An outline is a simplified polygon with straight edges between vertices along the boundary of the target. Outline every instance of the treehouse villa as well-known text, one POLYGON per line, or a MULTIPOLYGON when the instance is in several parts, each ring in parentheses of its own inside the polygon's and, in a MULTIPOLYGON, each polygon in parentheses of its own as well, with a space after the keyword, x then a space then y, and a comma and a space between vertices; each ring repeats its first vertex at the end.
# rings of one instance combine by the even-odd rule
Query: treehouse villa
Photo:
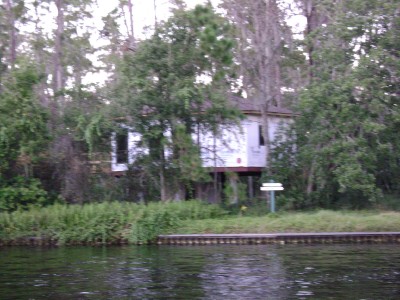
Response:
MULTIPOLYGON (((262 123, 261 112, 257 105, 248 101, 243 99, 237 102, 237 106, 246 117, 237 125, 231 125, 223 128, 220 135, 215 136, 210 132, 203 132, 193 135, 193 139, 200 142, 201 148, 201 157, 203 166, 209 169, 212 176, 217 180, 218 186, 218 190, 221 191, 223 186, 230 185, 233 191, 238 190, 238 182, 243 183, 247 190, 248 196, 253 197, 259 190, 259 179, 263 170, 266 166, 266 148, 262 134, 262 123)), ((139 143, 141 139, 140 135, 134 132, 127 130, 127 134, 123 135, 118 135, 114 134, 112 139, 111 170, 114 175, 121 175, 128 170, 128 165, 133 163, 136 155, 142 151, 146 151, 146 149, 140 149, 139 143)), ((275 141, 280 128, 290 123, 293 117, 293 113, 289 109, 274 107, 270 107, 268 114, 268 126, 269 130, 268 134, 270 141, 275 141)), ((203 184, 196 189, 196 197, 207 200, 211 202, 217 201, 219 192, 215 191, 215 184, 212 182, 207 184, 203 184)), ((237 201, 237 193, 233 192, 233 202, 237 201)))

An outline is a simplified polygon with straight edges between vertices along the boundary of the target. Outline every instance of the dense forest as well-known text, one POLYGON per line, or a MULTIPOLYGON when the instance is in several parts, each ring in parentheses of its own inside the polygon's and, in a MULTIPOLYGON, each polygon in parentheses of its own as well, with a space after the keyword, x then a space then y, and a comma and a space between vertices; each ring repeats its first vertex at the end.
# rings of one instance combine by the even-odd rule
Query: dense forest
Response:
POLYGON ((198 144, 190 136, 199 126, 218 133, 222 124, 235 123, 244 116, 229 105, 229 95, 233 94, 260 102, 262 118, 268 118, 267 112, 270 106, 290 108, 296 115, 292 125, 281 132, 281 137, 272 143, 265 137, 269 164, 264 173, 285 185, 281 199, 288 208, 297 209, 324 207, 364 207, 385 198, 400 199, 400 0, 292 0, 220 0, 216 8, 210 3, 190 8, 181 0, 171 1, 171 16, 165 20, 156 17, 145 35, 138 34, 135 28, 134 11, 137 7, 134 0, 119 0, 115 8, 96 22, 94 15, 101 1, 85 0, 1 0, 0 8, 0 211, 11 211, 31 205, 48 205, 55 202, 82 203, 112 200, 147 201, 168 200, 171 191, 176 193, 193 184, 211 180, 207 170, 201 167, 198 144), (141 134, 149 151, 140 154, 125 176, 116 179, 107 172, 111 135, 121 130, 127 125, 141 134), (293 26, 293 20, 301 20, 301 27, 293 26), (169 139, 165 135, 166 130, 172 134, 169 139), (166 148, 171 155, 165 156, 166 148))

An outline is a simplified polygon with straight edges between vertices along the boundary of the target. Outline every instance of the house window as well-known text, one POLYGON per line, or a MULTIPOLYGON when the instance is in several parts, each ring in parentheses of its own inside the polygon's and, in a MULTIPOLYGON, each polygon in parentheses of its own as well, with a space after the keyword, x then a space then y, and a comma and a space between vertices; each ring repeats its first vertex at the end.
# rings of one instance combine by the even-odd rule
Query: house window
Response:
POLYGON ((127 130, 123 130, 122 132, 116 134, 116 159, 118 164, 121 164, 128 163, 128 134, 127 130))
POLYGON ((259 146, 263 146, 265 145, 265 141, 264 140, 262 126, 260 125, 258 126, 259 138, 259 146))

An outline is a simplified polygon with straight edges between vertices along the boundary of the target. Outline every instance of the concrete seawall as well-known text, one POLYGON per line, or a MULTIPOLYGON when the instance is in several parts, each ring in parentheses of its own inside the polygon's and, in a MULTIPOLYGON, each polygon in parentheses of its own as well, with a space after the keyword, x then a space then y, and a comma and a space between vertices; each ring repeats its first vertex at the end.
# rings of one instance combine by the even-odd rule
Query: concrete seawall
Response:
POLYGON ((276 244, 280 245, 289 244, 348 244, 367 243, 372 244, 395 243, 400 244, 400 232, 329 232, 327 233, 282 233, 260 234, 194 234, 172 235, 162 235, 158 236, 156 243, 160 245, 206 245, 229 244, 255 244, 276 244))

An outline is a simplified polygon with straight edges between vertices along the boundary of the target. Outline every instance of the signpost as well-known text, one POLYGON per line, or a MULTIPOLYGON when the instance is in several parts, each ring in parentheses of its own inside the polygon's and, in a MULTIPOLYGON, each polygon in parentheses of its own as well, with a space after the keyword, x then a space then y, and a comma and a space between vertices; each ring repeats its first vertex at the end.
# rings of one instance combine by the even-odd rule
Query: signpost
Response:
POLYGON ((281 183, 274 183, 271 179, 271 182, 269 183, 263 183, 261 188, 259 189, 262 191, 270 191, 270 209, 272 213, 275 213, 275 191, 280 191, 284 190, 284 189, 281 183))

